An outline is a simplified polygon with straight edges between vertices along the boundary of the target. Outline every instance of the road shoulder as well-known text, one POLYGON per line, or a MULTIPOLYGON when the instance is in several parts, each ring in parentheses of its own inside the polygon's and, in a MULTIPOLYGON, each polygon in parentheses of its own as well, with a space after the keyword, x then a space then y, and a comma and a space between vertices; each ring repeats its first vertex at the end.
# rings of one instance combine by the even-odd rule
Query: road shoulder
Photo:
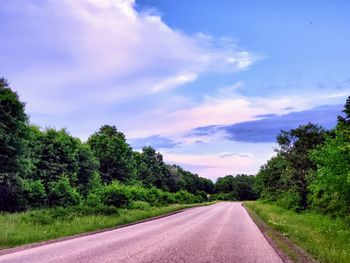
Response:
POLYGON ((213 203, 196 204, 192 207, 188 207, 156 216, 137 221, 102 229, 86 232, 58 238, 31 243, 14 247, 1 249, 0 252, 0 256, 9 254, 29 249, 45 245, 56 243, 73 239, 88 236, 93 235, 126 227, 155 220, 166 217, 174 215, 197 207, 211 205, 217 202, 211 202, 213 203))
POLYGON ((315 259, 301 248, 293 243, 285 236, 279 232, 273 229, 269 226, 261 219, 259 217, 255 212, 246 206, 242 202, 242 205, 245 209, 254 222, 263 234, 267 240, 284 262, 289 263, 293 262, 304 263, 318 263, 315 259))

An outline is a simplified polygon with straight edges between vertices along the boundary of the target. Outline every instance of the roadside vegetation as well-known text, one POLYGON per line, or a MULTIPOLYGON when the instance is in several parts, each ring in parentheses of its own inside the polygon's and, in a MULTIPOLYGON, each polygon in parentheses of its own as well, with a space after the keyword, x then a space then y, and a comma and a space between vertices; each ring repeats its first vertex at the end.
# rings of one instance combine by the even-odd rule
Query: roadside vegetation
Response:
POLYGON ((124 134, 111 125, 104 125, 84 142, 70 135, 65 129, 57 130, 53 128, 43 129, 30 123, 25 111, 25 104, 19 100, 18 94, 11 90, 7 81, 0 77, 0 247, 6 247, 114 226, 180 209, 190 204, 207 202, 214 191, 214 185, 212 181, 185 170, 179 166, 164 164, 162 155, 150 146, 146 146, 140 151, 134 151, 127 142, 124 134))
POLYGON ((236 201, 249 200, 257 200, 258 194, 254 187, 255 180, 255 176, 251 175, 238 174, 234 176, 230 175, 223 177, 219 177, 215 183, 214 192, 215 193, 214 198, 218 200, 236 201))
POLYGON ((342 116, 333 116, 338 119, 335 129, 327 130, 318 125, 311 123, 286 131, 282 131, 277 137, 276 154, 262 166, 256 176, 238 175, 219 178, 215 184, 214 192, 217 199, 224 200, 252 200, 259 199, 259 201, 244 202, 246 206, 276 232, 270 234, 275 243, 295 262, 309 262, 308 257, 300 253, 300 249, 295 249, 289 239, 321 262, 350 262, 350 97, 347 98, 342 116), (277 235, 277 231, 283 235, 277 235))
POLYGON ((162 215, 184 209, 200 205, 207 205, 213 203, 187 204, 175 204, 157 207, 151 206, 147 203, 142 201, 134 201, 129 208, 117 209, 111 206, 100 210, 87 206, 80 205, 63 208, 61 207, 49 208, 16 213, 4 213, 0 215, 0 249, 42 241, 55 239, 82 233, 111 228, 162 215))
MULTIPOLYGON (((265 222, 271 227, 279 232, 312 255, 321 262, 338 263, 345 263, 350 262, 350 223, 340 218, 332 218, 326 215, 322 215, 313 211, 297 212, 283 208, 275 204, 271 204, 261 201, 246 201, 245 205, 252 210, 265 222)), ((281 249, 291 257, 295 262, 299 262, 298 256, 287 250, 291 248, 287 246, 281 249)))
POLYGON ((303 125, 289 131, 282 131, 277 138, 276 156, 272 157, 266 164, 261 167, 255 179, 254 190, 261 201, 253 202, 246 202, 246 205, 270 226, 284 234, 297 244, 322 262, 350 262, 350 97, 348 97, 343 112, 343 116, 338 116, 337 126, 331 130, 327 130, 317 125, 311 123, 303 125))
POLYGON ((262 166, 256 177, 255 187, 257 192, 263 200, 273 202, 282 207, 296 211, 301 211, 310 210, 334 217, 349 218, 350 214, 350 96, 346 102, 343 112, 345 116, 338 116, 338 121, 336 127, 332 130, 328 131, 321 127, 310 123, 288 131, 282 131, 277 138, 278 146, 276 150, 277 155, 269 160, 266 164, 262 166))

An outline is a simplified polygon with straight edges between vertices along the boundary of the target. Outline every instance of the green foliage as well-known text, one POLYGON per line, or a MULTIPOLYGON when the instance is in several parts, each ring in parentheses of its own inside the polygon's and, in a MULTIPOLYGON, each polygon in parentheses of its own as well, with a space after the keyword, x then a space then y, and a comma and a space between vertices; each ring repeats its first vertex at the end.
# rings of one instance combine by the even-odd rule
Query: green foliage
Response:
POLYGON ((179 204, 160 207, 152 207, 146 208, 146 204, 143 209, 118 209, 114 207, 102 207, 98 208, 82 205, 64 208, 61 207, 37 210, 33 210, 17 213, 0 213, 0 249, 10 247, 62 237, 92 231, 114 227, 134 222, 148 218, 157 216, 182 209, 192 207, 197 205, 179 204))
POLYGON ((115 182, 111 183, 102 187, 98 190, 98 194, 103 205, 109 206, 113 206, 119 208, 124 208, 128 207, 131 202, 131 194, 128 188, 129 187, 124 187, 121 185, 115 182))
POLYGON ((149 146, 143 148, 141 153, 134 153, 135 158, 136 162, 137 172, 137 178, 143 182, 147 186, 153 186, 164 189, 166 187, 164 181, 167 176, 167 170, 165 165, 163 161, 163 158, 161 154, 156 152, 156 150, 149 146))
POLYGON ((28 207, 32 208, 36 208, 41 207, 47 205, 47 201, 48 199, 46 191, 42 181, 39 180, 35 180, 25 179, 22 181, 24 198, 26 200, 27 204, 28 207))
MULTIPOLYGON (((175 192, 183 190, 179 195, 181 203, 200 202, 206 194, 213 191, 213 183, 209 180, 184 170, 178 166, 164 164, 162 155, 150 147, 145 147, 141 153, 133 152, 131 148, 126 142, 124 134, 117 130, 115 126, 103 125, 99 131, 90 136, 87 143, 82 143, 79 139, 72 136, 64 129, 58 130, 51 128, 43 130, 39 127, 28 124, 28 119, 24 111, 24 103, 20 102, 17 94, 10 89, 6 80, 1 77, 0 82, 0 211, 14 211, 45 207, 66 207, 73 206, 85 213, 114 213, 116 208, 129 206, 133 202, 138 201, 147 202, 155 206, 161 206, 177 202, 175 192), (112 182, 116 180, 122 184, 112 182)), ((69 208, 56 208, 63 213, 69 208)), ((43 222, 48 215, 42 214, 43 222)))
POLYGON ((255 180, 255 176, 243 175, 237 175, 235 176, 230 175, 218 178, 215 184, 216 198, 220 200, 253 200, 257 199, 257 193, 254 187, 255 180))
POLYGON ((255 185, 254 187, 261 197, 261 198, 273 201, 279 200, 281 193, 287 191, 291 187, 291 183, 288 179, 288 174, 290 169, 286 160, 279 154, 275 157, 272 157, 267 163, 261 167, 256 177, 255 185))
POLYGON ((130 205, 130 208, 133 209, 145 210, 150 208, 151 206, 148 202, 140 201, 132 201, 130 205))
POLYGON ((310 208, 315 211, 335 217, 349 218, 350 212, 350 97, 349 96, 343 109, 345 116, 339 116, 337 125, 334 130, 327 132, 322 128, 316 125, 310 124, 288 131, 282 131, 277 140, 279 144, 277 156, 270 159, 265 166, 264 164, 258 173, 255 188, 264 200, 273 201, 280 206, 286 208, 298 211, 310 208))
POLYGON ((182 190, 176 193, 175 194, 175 198, 177 203, 185 204, 188 203, 193 203, 200 202, 202 201, 200 197, 195 196, 187 191, 182 190))
POLYGON ((299 195, 300 202, 298 207, 304 210, 307 206, 307 200, 308 188, 307 175, 316 169, 316 165, 310 158, 310 152, 324 142, 326 131, 321 127, 310 123, 288 131, 281 131, 281 134, 277 137, 278 147, 277 151, 284 159, 289 167, 289 171, 283 175, 292 185, 291 186, 299 195))
POLYGON ((23 201, 21 197, 22 190, 20 180, 18 173, 23 167, 22 163, 25 156, 26 148, 25 139, 27 135, 27 116, 24 111, 24 103, 20 102, 17 94, 10 89, 8 83, 4 78, 0 78, 0 210, 5 211, 14 211, 23 208, 23 201))
POLYGON ((41 146, 38 153, 39 161, 36 166, 36 172, 33 176, 33 179, 38 179, 42 180, 47 190, 49 190, 51 183, 58 182, 63 174, 69 178, 70 183, 74 186, 76 186, 78 181, 79 163, 78 154, 79 156, 79 140, 69 135, 65 129, 57 131, 53 129, 48 129, 44 131, 39 139, 39 143, 41 146))
POLYGON ((317 164, 317 170, 312 175, 312 181, 309 188, 310 192, 309 199, 312 208, 320 212, 329 214, 334 216, 339 215, 343 216, 350 215, 350 122, 348 122, 350 116, 348 111, 350 107, 350 99, 349 97, 344 112, 348 114, 347 118, 339 118, 339 121, 333 136, 328 136, 324 145, 322 145, 313 151, 311 155, 312 160, 317 164))
POLYGON ((248 208, 252 210, 266 223, 271 227, 288 237, 291 241, 299 246, 315 257, 319 262, 336 263, 346 263, 350 262, 350 248, 349 244, 350 236, 350 223, 344 218, 334 218, 316 213, 312 211, 300 213, 293 211, 284 209, 279 206, 269 204, 259 201, 250 201, 244 203, 248 208))
POLYGON ((52 183, 51 188, 50 186, 49 200, 49 204, 52 206, 60 206, 65 207, 75 205, 79 203, 80 201, 80 196, 79 194, 70 184, 68 177, 64 176, 63 176, 56 182, 52 183))
POLYGON ((99 187, 101 180, 100 176, 98 172, 98 168, 99 164, 93 153, 90 149, 89 145, 78 142, 78 153, 77 157, 79 165, 77 176, 77 185, 80 193, 82 193, 85 197, 91 189, 92 190, 95 187, 99 187))
POLYGON ((297 211, 298 211, 300 204, 301 200, 301 197, 297 190, 293 189, 287 189, 289 190, 282 191, 279 193, 278 198, 277 198, 275 203, 281 207, 292 210, 297 211))
POLYGON ((118 131, 115 126, 103 125, 100 130, 89 137, 88 142, 92 150, 99 161, 99 169, 103 182, 109 183, 113 180, 117 180, 122 182, 126 182, 133 179, 135 176, 135 167, 134 163, 132 150, 126 142, 124 134, 118 131))

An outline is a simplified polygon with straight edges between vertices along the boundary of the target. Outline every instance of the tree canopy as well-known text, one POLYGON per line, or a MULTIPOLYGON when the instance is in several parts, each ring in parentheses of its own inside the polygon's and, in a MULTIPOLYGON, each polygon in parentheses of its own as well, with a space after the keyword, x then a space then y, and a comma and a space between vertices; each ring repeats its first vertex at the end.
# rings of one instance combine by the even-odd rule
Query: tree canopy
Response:
POLYGON ((164 163, 162 155, 150 146, 144 147, 141 152, 134 151, 127 142, 124 134, 113 125, 104 125, 96 132, 89 137, 86 143, 82 142, 68 133, 66 129, 57 130, 52 128, 44 129, 30 124, 25 111, 25 104, 20 101, 17 93, 13 92, 5 79, 1 78, 0 83, 0 211, 13 211, 50 206, 63 206, 76 205, 82 201, 89 202, 97 196, 104 196, 105 191, 114 198, 118 198, 122 195, 131 198, 129 194, 112 192, 117 190, 129 192, 133 188, 109 186, 117 182, 125 184, 143 186, 138 188, 139 193, 134 195, 134 200, 147 200, 152 203, 174 203, 178 197, 178 202, 194 202, 206 200, 206 194, 213 192, 214 185, 210 180, 200 177, 177 166, 164 163), (168 191, 176 194, 171 195, 168 191), (147 191, 143 187, 147 187, 147 191))

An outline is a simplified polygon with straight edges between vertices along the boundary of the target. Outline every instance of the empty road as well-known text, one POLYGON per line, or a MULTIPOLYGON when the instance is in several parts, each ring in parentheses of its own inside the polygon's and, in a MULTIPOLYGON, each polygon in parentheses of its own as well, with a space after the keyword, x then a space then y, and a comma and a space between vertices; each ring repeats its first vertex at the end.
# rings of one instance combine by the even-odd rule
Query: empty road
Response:
POLYGON ((94 262, 125 262, 129 263, 146 262, 182 262, 186 263, 197 262, 234 262, 238 263, 261 262, 273 263, 282 261, 249 216, 239 202, 222 202, 210 206, 194 208, 174 215, 114 230, 36 247, 0 256, 0 262, 53 263, 60 263, 79 262, 83 263, 94 262))

